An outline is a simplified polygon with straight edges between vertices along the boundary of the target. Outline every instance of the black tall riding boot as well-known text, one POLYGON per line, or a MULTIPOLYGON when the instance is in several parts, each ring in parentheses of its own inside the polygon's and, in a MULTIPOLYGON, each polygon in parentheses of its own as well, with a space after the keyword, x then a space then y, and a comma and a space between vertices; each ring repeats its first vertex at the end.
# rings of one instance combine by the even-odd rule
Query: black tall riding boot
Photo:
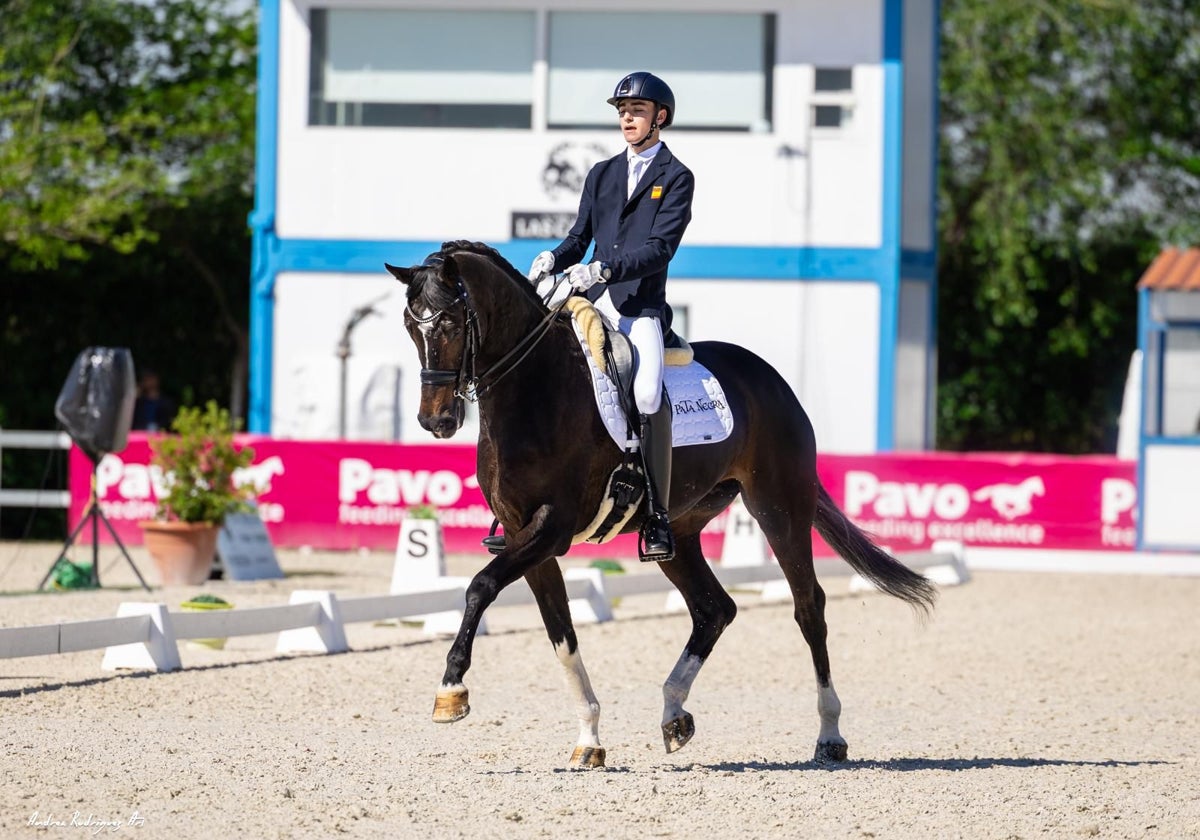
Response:
POLYGON ((647 489, 647 516, 641 528, 639 538, 639 556, 642 561, 666 562, 674 558, 675 546, 668 516, 672 455, 672 414, 669 399, 664 395, 660 408, 653 416, 640 415, 640 425, 643 465, 648 474, 647 489))

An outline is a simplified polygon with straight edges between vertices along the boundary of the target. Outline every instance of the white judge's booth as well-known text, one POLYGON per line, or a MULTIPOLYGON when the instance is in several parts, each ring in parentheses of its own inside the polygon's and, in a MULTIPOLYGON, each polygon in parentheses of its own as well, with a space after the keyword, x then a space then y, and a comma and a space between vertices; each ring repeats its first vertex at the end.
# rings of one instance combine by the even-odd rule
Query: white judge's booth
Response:
POLYGON ((1138 492, 1137 541, 1138 549, 1200 552, 1200 249, 1169 249, 1158 256, 1139 281, 1139 347, 1142 352, 1142 411, 1138 457, 1138 492))
MULTIPOLYGON (((766 0, 535 1, 261 0, 256 204, 250 220, 253 237, 250 430, 280 438, 433 442, 416 423, 419 362, 402 326, 403 292, 382 264, 416 265, 447 240, 474 239, 493 246, 523 273, 536 253, 554 246, 573 221, 583 179, 590 166, 623 150, 609 96, 625 73, 646 69, 666 79, 676 93, 677 117, 663 139, 697 176, 693 219, 671 268, 668 295, 680 333, 691 340, 717 339, 744 345, 770 361, 789 382, 813 420, 822 452, 854 453, 928 449, 932 446, 935 381, 936 66, 938 19, 937 0, 766 0)), ((472 443, 473 427, 452 440, 472 443)))

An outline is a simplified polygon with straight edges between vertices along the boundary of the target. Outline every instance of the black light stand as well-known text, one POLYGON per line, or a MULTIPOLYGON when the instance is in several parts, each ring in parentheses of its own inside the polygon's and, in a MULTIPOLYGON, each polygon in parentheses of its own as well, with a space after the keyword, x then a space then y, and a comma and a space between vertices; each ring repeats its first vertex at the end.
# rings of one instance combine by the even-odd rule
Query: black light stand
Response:
POLYGON ((55 414, 74 442, 93 462, 88 503, 82 517, 68 538, 53 566, 49 569, 39 585, 42 590, 61 563, 66 559, 66 552, 90 521, 93 552, 91 584, 99 588, 99 521, 103 522, 145 590, 151 591, 101 507, 98 494, 98 465, 106 454, 123 450, 130 430, 136 399, 136 389, 132 356, 128 349, 91 346, 79 353, 55 403, 55 414))
POLYGON ((67 552, 88 523, 91 523, 92 555, 91 583, 93 587, 100 588, 99 567, 99 522, 103 522, 143 588, 147 591, 151 591, 121 540, 100 506, 97 490, 99 458, 92 458, 93 467, 90 483, 89 501, 82 517, 66 541, 59 555, 40 583, 38 589, 43 590, 61 562, 65 561, 67 552))

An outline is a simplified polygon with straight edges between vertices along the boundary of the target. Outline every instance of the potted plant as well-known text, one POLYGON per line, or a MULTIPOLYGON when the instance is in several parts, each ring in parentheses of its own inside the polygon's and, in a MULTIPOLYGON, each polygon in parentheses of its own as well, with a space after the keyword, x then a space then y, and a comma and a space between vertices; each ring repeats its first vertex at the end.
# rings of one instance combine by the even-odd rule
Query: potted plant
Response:
MULTIPOLYGON (((208 593, 201 593, 182 603, 181 608, 188 612, 202 612, 214 610, 222 610, 233 609, 233 604, 218 596, 208 593)), ((189 641, 188 646, 194 648, 205 648, 217 650, 225 649, 226 638, 197 638, 189 641)))
POLYGON ((255 489, 251 482, 239 487, 234 481, 235 471, 249 466, 255 456, 252 448, 235 446, 233 437, 238 428, 228 412, 210 400, 204 408, 186 407, 179 410, 171 425, 171 433, 150 438, 151 464, 158 472, 156 487, 158 498, 155 519, 141 522, 146 547, 158 570, 161 584, 199 584, 208 579, 216 553, 217 534, 227 514, 249 511, 255 489))

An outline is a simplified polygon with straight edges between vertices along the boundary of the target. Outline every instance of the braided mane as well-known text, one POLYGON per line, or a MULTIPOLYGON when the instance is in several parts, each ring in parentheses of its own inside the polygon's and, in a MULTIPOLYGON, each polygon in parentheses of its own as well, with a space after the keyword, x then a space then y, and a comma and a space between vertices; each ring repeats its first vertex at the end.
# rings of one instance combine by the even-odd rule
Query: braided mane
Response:
POLYGON ((465 252, 481 256, 486 258, 510 277, 516 284, 531 300, 537 302, 539 309, 545 309, 545 304, 538 295, 533 284, 495 249, 484 243, 465 240, 456 240, 443 243, 439 254, 446 257, 453 252, 465 252))

